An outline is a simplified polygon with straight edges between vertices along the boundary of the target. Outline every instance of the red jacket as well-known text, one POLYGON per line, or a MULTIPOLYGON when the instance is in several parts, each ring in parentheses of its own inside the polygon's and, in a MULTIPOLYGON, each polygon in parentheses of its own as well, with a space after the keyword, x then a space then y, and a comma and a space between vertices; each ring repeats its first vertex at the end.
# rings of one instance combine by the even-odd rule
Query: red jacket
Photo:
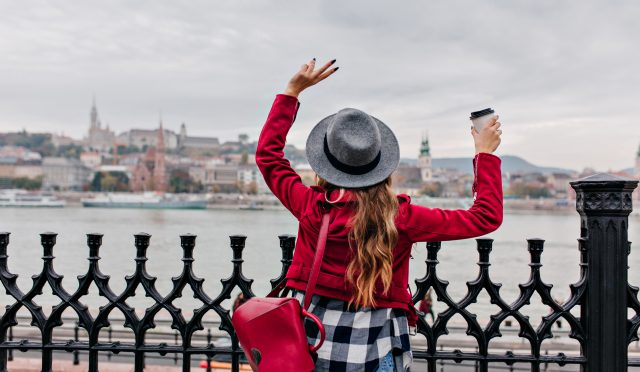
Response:
MULTIPOLYGON (((411 295, 408 288, 409 272, 409 261, 412 245, 416 242, 456 240, 480 236, 496 230, 501 225, 503 214, 500 158, 489 153, 479 153, 473 160, 475 175, 473 189, 477 195, 473 205, 469 210, 445 210, 420 206, 411 204, 409 196, 398 194, 399 210, 395 221, 399 234, 398 241, 394 249, 392 286, 387 296, 382 296, 381 285, 376 295, 377 306, 403 309, 407 311, 410 324, 414 325, 416 318, 411 301, 411 295)), ((283 154, 287 134, 295 119, 299 103, 295 96, 277 95, 260 136, 256 153, 256 162, 269 188, 282 203, 299 221, 299 230, 292 264, 287 274, 287 285, 298 290, 305 290, 312 265, 321 222, 322 211, 319 205, 325 201, 324 189, 315 186, 306 187, 283 154)), ((348 231, 347 224, 353 212, 348 191, 343 199, 330 209, 330 223, 326 248, 316 288, 316 294, 345 301, 351 300, 353 290, 345 278, 345 272, 351 257, 351 250, 347 239, 348 231)))

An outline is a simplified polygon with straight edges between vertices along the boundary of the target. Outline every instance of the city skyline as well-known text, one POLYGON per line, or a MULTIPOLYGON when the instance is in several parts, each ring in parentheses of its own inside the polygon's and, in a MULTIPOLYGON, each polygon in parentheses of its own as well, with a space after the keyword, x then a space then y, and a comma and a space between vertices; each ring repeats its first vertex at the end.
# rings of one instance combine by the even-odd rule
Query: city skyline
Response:
POLYGON ((0 21, 0 72, 5 77, 0 98, 0 126, 3 132, 21 130, 61 133, 80 139, 88 129, 88 106, 95 93, 103 122, 117 132, 136 127, 153 128, 161 109, 166 127, 175 128, 184 121, 192 133, 231 141, 240 132, 256 139, 275 93, 280 93, 291 74, 312 56, 322 60, 337 57, 341 70, 330 79, 301 96, 302 107, 288 141, 301 149, 312 126, 325 116, 345 106, 361 108, 389 124, 397 134, 404 157, 416 157, 420 143, 414 139, 428 129, 435 157, 472 156, 473 144, 469 131, 468 112, 491 105, 502 117, 504 136, 498 154, 514 154, 537 164, 577 169, 592 167, 603 171, 632 167, 640 138, 635 132, 639 79, 634 67, 637 54, 634 37, 640 30, 636 21, 640 5, 626 0, 605 8, 595 1, 539 2, 532 4, 479 4, 468 1, 429 3, 407 2, 402 8, 380 2, 353 2, 336 9, 329 3, 280 5, 273 2, 195 3, 177 5, 144 1, 133 5, 126 2, 91 4, 74 0, 28 6, 3 1, 0 21))
MULTIPOLYGON (((86 132, 76 136, 69 136, 64 131, 58 132, 29 132, 32 133, 41 133, 60 136, 68 138, 79 144, 84 143, 92 137, 91 132, 96 129, 97 124, 98 131, 111 132, 114 137, 112 140, 106 142, 109 147, 113 144, 120 146, 126 146, 123 142, 122 136, 135 131, 152 132, 157 132, 158 128, 163 127, 163 132, 172 134, 177 138, 185 129, 185 122, 179 123, 179 129, 174 129, 172 125, 166 126, 162 117, 162 113, 160 113, 155 124, 150 126, 124 128, 121 130, 112 130, 107 122, 103 124, 98 112, 95 95, 93 96, 90 112, 90 123, 86 132)), ((573 172, 579 172, 594 168, 590 166, 585 166, 581 168, 573 168, 560 166, 556 164, 542 164, 525 158, 518 153, 502 154, 501 155, 512 158, 518 158, 536 167, 545 168, 555 168, 562 169, 573 172)), ((416 154, 408 154, 401 156, 401 160, 418 160, 423 151, 422 147, 426 138, 428 146, 430 139, 428 131, 424 131, 421 135, 421 147, 416 154)), ((229 138, 220 138, 216 136, 210 137, 196 137, 199 138, 207 138, 225 143, 237 142, 238 138, 242 137, 248 134, 239 132, 229 138)), ((457 156, 453 156, 435 156, 434 159, 449 160, 467 158, 472 157, 463 155, 457 156)), ((627 170, 634 167, 632 165, 615 168, 609 168, 605 170, 595 169, 595 171, 604 171, 615 172, 627 170)), ((636 165, 640 154, 640 145, 637 150, 635 159, 636 165)), ((106 153, 112 152, 112 148, 100 150, 106 153)), ((300 150, 305 148, 291 144, 300 150)), ((257 142, 257 138, 251 138, 252 142, 257 142)))

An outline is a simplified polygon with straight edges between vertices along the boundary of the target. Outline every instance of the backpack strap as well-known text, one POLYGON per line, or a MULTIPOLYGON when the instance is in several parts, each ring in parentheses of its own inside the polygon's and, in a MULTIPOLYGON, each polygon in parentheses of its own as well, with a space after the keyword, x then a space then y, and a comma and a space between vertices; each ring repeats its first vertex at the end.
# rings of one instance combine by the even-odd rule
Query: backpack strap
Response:
POLYGON ((322 262, 327 240, 330 213, 327 209, 322 216, 322 222, 318 238, 314 260, 304 297, 304 302, 303 307, 305 310, 309 307, 315 288, 320 271, 320 267, 322 262))
POLYGON ((280 297, 280 292, 286 287, 287 279, 285 278, 279 282, 266 296, 267 297, 280 297))
MULTIPOLYGON (((329 212, 330 207, 329 203, 323 203, 321 207, 323 211, 322 221, 318 237, 312 269, 308 280, 307 287, 305 292, 303 309, 308 309, 312 296, 315 291, 315 288, 319 274, 322 261, 326 245, 330 217, 329 212)), ((287 280, 286 278, 269 292, 266 297, 278 297, 279 293, 286 287, 287 280)))

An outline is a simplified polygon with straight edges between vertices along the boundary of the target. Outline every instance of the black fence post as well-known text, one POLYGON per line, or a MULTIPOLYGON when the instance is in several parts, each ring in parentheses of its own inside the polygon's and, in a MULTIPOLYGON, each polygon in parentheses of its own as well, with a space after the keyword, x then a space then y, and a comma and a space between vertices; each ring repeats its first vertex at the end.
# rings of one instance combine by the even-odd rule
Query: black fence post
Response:
MULTIPOLYGON (((3 272, 7 271, 7 248, 9 243, 9 239, 10 233, 6 232, 0 232, 0 266, 3 270, 1 271, 3 272)), ((0 349, 0 372, 7 372, 7 368, 8 356, 6 349, 0 349)), ((4 343, 6 341, 7 331, 6 326, 0 330, 0 343, 4 343)), ((3 284, 5 281, 3 276, 1 279, 3 284)), ((10 333, 12 327, 8 327, 10 333)), ((12 351, 9 349, 9 353, 12 351)))
POLYGON ((627 371, 627 281, 628 217, 632 209, 632 191, 637 187, 638 181, 622 178, 607 174, 597 174, 570 183, 576 192, 576 208, 581 217, 581 239, 585 245, 587 260, 587 292, 581 307, 581 321, 584 327, 586 338, 585 346, 581 353, 588 359, 580 370, 590 372, 618 372, 627 371))
MULTIPOLYGON (((74 340, 77 344, 79 340, 79 323, 75 321, 74 328, 74 340)), ((73 352, 73 365, 79 365, 80 362, 79 357, 79 352, 76 348, 73 352)))
MULTIPOLYGON (((146 275, 145 264, 148 259, 147 256, 147 250, 150 244, 151 235, 142 232, 134 235, 134 245, 136 248, 136 256, 134 260, 136 261, 136 274, 132 274, 135 276, 139 271, 146 275)), ((145 354, 143 350, 145 339, 143 332, 134 332, 135 337, 134 360, 134 372, 143 372, 145 365, 145 354)))
MULTIPOLYGON (((233 252, 233 256, 232 260, 233 266, 234 276, 239 275, 241 280, 247 282, 242 273, 242 265, 244 261, 242 257, 242 252, 245 247, 246 240, 246 236, 242 235, 230 235, 230 245, 233 252)), ((242 350, 235 334, 232 338, 231 370, 233 372, 240 372, 240 358, 237 352, 242 350)), ((249 287, 253 280, 248 281, 249 287)))
MULTIPOLYGON (((111 326, 108 326, 107 330, 108 338, 108 343, 111 344, 112 344, 112 336, 113 330, 111 326)), ((107 359, 110 361, 113 354, 114 353, 110 352, 107 355, 107 359)))
POLYGON ((272 289, 276 287, 284 279, 289 268, 292 262, 294 249, 296 240, 296 235, 288 235, 279 235, 280 247, 282 251, 282 257, 281 261, 282 265, 282 269, 280 274, 278 278, 273 279, 270 281, 272 289))
MULTIPOLYGON (((174 333, 174 345, 178 346, 179 344, 178 342, 179 338, 179 334, 177 330, 175 330, 174 333)), ((178 361, 178 353, 174 353, 174 359, 173 357, 174 363, 174 365, 177 365, 178 361)))
MULTIPOLYGON (((8 361, 13 361, 13 350, 11 349, 9 349, 8 354, 8 361)), ((9 330, 9 341, 13 341, 13 327, 10 327, 9 330)))
MULTIPOLYGON (((100 280, 104 279, 106 284, 109 278, 101 273, 99 269, 100 253, 100 249, 102 245, 103 234, 97 233, 88 233, 86 236, 86 243, 89 250, 89 256, 88 258, 90 270, 92 273, 94 283, 97 287, 100 280)), ((96 347, 99 343, 100 327, 97 327, 98 331, 94 333, 92 328, 89 324, 85 324, 87 332, 88 350, 88 372, 96 372, 100 369, 98 368, 99 358, 99 353, 96 347)), ((111 341, 111 327, 109 327, 109 341, 111 341)), ((78 353, 74 353, 74 364, 78 356, 78 353)), ((98 289, 98 293, 100 293, 101 285, 98 289)), ((112 353, 108 353, 109 360, 112 353)), ((108 289, 108 284, 106 286, 108 289)))
MULTIPOLYGON (((56 243, 57 237, 57 233, 49 232, 41 233, 41 245, 43 249, 43 254, 42 259, 44 262, 43 270, 42 274, 47 275, 47 281, 51 278, 59 277, 58 276, 53 269, 53 261, 55 257, 53 254, 53 249, 56 243)), ((53 328, 42 329, 42 347, 41 351, 42 361, 42 372, 53 372, 52 366, 53 362, 53 350, 46 347, 53 344, 52 334, 53 328)))
MULTIPOLYGON (((440 372, 444 372, 445 368, 445 364, 444 359, 440 359, 440 365, 441 367, 440 372)), ((445 349, 443 349, 443 345, 440 345, 440 350, 441 352, 445 349)))
MULTIPOLYGON (((206 368, 206 372, 212 372, 211 363, 212 359, 211 354, 207 353, 206 356, 206 361, 207 363, 206 368)), ((212 345, 212 336, 211 329, 209 328, 207 328, 207 347, 211 347, 212 345)))

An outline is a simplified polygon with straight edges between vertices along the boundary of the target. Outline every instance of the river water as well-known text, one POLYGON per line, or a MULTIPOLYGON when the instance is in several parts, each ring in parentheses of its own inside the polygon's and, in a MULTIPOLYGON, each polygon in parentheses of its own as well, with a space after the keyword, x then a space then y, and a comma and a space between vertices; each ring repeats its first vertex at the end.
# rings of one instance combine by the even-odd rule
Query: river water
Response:
MULTIPOLYGON (((31 286, 31 275, 41 272, 42 249, 39 244, 39 233, 49 231, 59 233, 54 252, 54 266, 56 271, 65 276, 63 283, 66 290, 73 291, 77 286, 76 276, 86 272, 88 251, 85 234, 95 232, 104 233, 100 265, 103 272, 111 276, 110 285, 118 293, 126 287, 124 277, 133 272, 135 251, 132 235, 143 231, 152 235, 147 264, 150 273, 158 277, 156 285, 161 294, 167 294, 172 286, 171 277, 180 273, 182 249, 179 244, 179 234, 190 233, 197 235, 194 270, 197 275, 205 279, 204 287, 211 298, 216 297, 222 287, 219 280, 231 274, 229 235, 240 234, 247 236, 243 270, 246 276, 255 280, 252 287, 257 294, 265 294, 270 286, 268 280, 279 275, 281 254, 277 235, 297 233, 297 221, 285 210, 249 211, 237 210, 160 210, 88 209, 77 207, 59 209, 0 209, 0 231, 11 231, 11 241, 8 249, 10 270, 19 275, 18 284, 25 293, 31 286)), ((491 275, 494 281, 504 283, 500 293, 510 304, 519 294, 518 283, 525 283, 529 276, 528 256, 526 238, 540 237, 546 240, 543 257, 542 278, 553 285, 552 295, 562 301, 570 295, 569 284, 577 281, 579 272, 579 253, 576 239, 579 235, 579 218, 577 213, 559 214, 544 214, 536 212, 505 214, 503 226, 489 236, 495 239, 491 260, 491 275)), ((474 240, 444 242, 439 255, 439 275, 450 282, 449 293, 455 299, 461 299, 466 292, 466 281, 473 280, 477 274, 477 253, 474 240)), ((424 275, 426 252, 424 242, 414 246, 410 282, 424 275)), ((471 306, 470 310, 477 313, 481 322, 487 322, 489 315, 498 311, 497 307, 490 304, 486 295, 481 295, 479 302, 471 306)), ((536 297, 522 312, 532 317, 532 323, 536 324, 549 309, 536 297)), ((629 279, 632 284, 640 284, 640 256, 631 246, 629 279)), ((187 314, 201 303, 191 298, 191 292, 187 289, 184 296, 173 302, 187 314)), ((48 288, 37 299, 47 313, 51 306, 59 302, 48 288)), ((629 241, 640 241, 640 217, 631 216, 630 221, 629 241)), ((142 313, 143 308, 152 304, 139 289, 135 299, 128 301, 142 313)), ((105 303, 93 287, 85 301, 93 310, 105 303)), ((4 294, 0 293, 0 305, 14 302, 4 294)), ((443 305, 434 304, 436 312, 443 310, 443 305)))

